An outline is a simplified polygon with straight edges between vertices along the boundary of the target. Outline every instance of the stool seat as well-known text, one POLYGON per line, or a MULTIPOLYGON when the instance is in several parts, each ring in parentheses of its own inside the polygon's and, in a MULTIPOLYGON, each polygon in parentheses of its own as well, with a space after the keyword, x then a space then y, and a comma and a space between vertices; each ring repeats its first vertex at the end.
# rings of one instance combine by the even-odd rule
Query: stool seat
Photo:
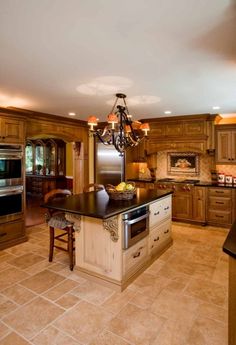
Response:
MULTIPOLYGON (((53 258, 53 252, 55 248, 65 251, 69 253, 70 269, 73 270, 74 264, 73 252, 74 250, 74 238, 73 236, 74 232, 73 225, 74 223, 67 220, 64 213, 56 210, 49 209, 46 215, 46 221, 49 226, 50 237, 49 252, 49 262, 52 262, 53 258), (67 245, 67 249, 64 248, 55 244, 55 240, 65 243, 67 245), (55 235, 55 229, 58 229, 62 231, 59 235, 55 235), (67 236, 67 239, 63 238, 67 236)), ((72 194, 69 190, 57 189, 52 190, 44 196, 44 202, 46 203, 52 200, 64 198, 72 194)))

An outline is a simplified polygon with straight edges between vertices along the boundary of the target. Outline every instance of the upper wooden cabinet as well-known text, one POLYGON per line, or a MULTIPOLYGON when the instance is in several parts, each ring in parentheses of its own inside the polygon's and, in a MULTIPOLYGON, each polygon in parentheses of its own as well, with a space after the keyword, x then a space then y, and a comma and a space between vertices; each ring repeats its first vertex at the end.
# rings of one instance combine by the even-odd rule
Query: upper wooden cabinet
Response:
POLYGON ((23 143, 25 135, 24 134, 24 121, 19 120, 10 118, 0 117, 0 142, 11 143, 23 143))
POLYGON ((148 155, 160 151, 170 150, 177 151, 184 151, 189 150, 195 152, 204 153, 208 149, 215 149, 214 134, 214 122, 216 115, 204 114, 202 115, 179 116, 177 117, 161 118, 147 120, 145 121, 150 122, 150 127, 149 138, 146 150, 148 155))
POLYGON ((236 164, 236 125, 221 125, 217 126, 216 127, 216 139, 217 143, 216 154, 216 163, 231 164, 236 164))

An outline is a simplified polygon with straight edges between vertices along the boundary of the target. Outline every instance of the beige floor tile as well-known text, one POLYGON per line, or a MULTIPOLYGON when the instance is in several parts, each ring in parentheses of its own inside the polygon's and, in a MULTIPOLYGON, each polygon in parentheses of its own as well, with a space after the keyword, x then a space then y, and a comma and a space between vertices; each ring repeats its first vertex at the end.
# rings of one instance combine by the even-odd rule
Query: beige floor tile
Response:
POLYGON ((4 263, 16 258, 16 256, 9 253, 5 253, 4 255, 0 256, 0 264, 4 263))
POLYGON ((149 297, 147 294, 143 293, 140 293, 138 291, 130 301, 129 303, 135 304, 137 306, 143 309, 147 309, 150 308, 150 307, 154 301, 154 299, 149 297))
POLYGON ((42 271, 46 269, 49 269, 51 263, 48 260, 48 258, 43 258, 43 260, 38 263, 35 264, 31 266, 26 269, 24 269, 24 271, 31 275, 33 275, 42 271))
POLYGON ((69 336, 61 332, 57 329, 54 327, 50 326, 41 332, 32 340, 33 344, 38 345, 80 345, 79 343, 69 336))
POLYGON ((165 318, 155 315, 148 311, 140 308, 132 304, 129 304, 125 307, 124 307, 118 315, 109 322, 108 328, 110 331, 135 344, 136 345, 150 345, 155 339, 160 329, 163 325, 165 321, 165 318))
POLYGON ((4 323, 5 323, 14 329, 23 336, 28 339, 32 338, 34 336, 50 323, 63 313, 64 311, 60 308, 56 306, 52 303, 40 297, 38 297, 27 304, 23 306, 3 319, 4 323))
POLYGON ((102 304, 102 305, 106 310, 115 314, 117 314, 135 295, 136 294, 134 291, 125 289, 126 290, 121 293, 117 292, 115 293, 102 304))
POLYGON ((216 283, 210 281, 199 279, 192 279, 189 284, 185 291, 185 293, 189 295, 194 296, 206 302, 212 303, 222 307, 226 307, 227 303, 227 289, 226 287, 216 283))
POLYGON ((30 276, 26 273, 16 268, 12 267, 11 268, 7 268, 7 269, 1 272, 0 277, 0 291, 9 287, 13 284, 18 282, 30 276))
POLYGON ((49 289, 58 284, 64 280, 64 277, 61 276, 53 272, 46 270, 41 272, 40 272, 25 280, 21 282, 21 286, 22 285, 33 291, 37 293, 42 293, 49 289))
POLYGON ((8 299, 4 296, 1 296, 0 294, 0 318, 1 318, 14 310, 18 308, 18 305, 8 299))
POLYGON ((9 264, 10 264, 22 270, 27 268, 45 259, 42 256, 36 255, 32 253, 28 253, 21 256, 19 256, 11 260, 8 260, 9 264))
MULTIPOLYGON (((68 267, 64 264, 56 263, 55 264, 51 264, 49 268, 51 270, 55 272, 59 272, 64 269, 68 267)), ((69 271, 69 268, 68 269, 69 271)))
POLYGON ((32 292, 20 285, 16 284, 2 291, 2 294, 12 300, 16 303, 21 305, 26 303, 33 299, 36 295, 32 292))
POLYGON ((64 295, 54 302, 65 309, 68 309, 72 307, 80 301, 82 300, 78 297, 74 295, 70 294, 65 294, 67 295, 64 295))
POLYGON ((83 344, 87 344, 101 332, 106 326, 112 317, 112 314, 106 311, 102 307, 93 305, 85 301, 81 301, 80 303, 71 309, 64 315, 58 320, 54 323, 57 328, 65 332, 83 344))
POLYGON ((226 325, 228 321, 228 312, 226 308, 222 308, 213 304, 202 302, 199 306, 196 313, 202 317, 206 317, 218 321, 225 323, 226 325))
POLYGON ((52 288, 42 295, 45 297, 49 299, 54 301, 58 299, 73 289, 78 286, 78 283, 75 281, 69 279, 65 279, 63 282, 52 288))
POLYGON ((79 284, 83 284, 88 281, 84 278, 80 276, 79 272, 76 271, 76 269, 75 267, 73 272, 70 270, 68 265, 66 265, 66 268, 65 268, 59 272, 60 274, 60 275, 64 276, 68 279, 74 280, 75 281, 79 283, 79 284))
POLYGON ((2 345, 30 345, 30 343, 23 338, 17 334, 13 332, 12 332, 1 340, 0 343, 2 345))
POLYGON ((4 263, 0 263, 0 272, 5 270, 9 268, 13 268, 12 267, 9 263, 5 262, 2 262, 4 263))
MULTIPOLYGON (((187 338, 195 320, 193 315, 189 315, 190 317, 186 319, 187 318, 182 318, 174 320, 168 319, 164 324, 153 343, 150 345, 189 345, 187 341, 187 338)), ((207 345, 211 345, 209 344, 204 344, 207 345)))
POLYGON ((150 311, 157 315, 161 315, 166 318, 171 319, 185 318, 189 314, 195 312, 199 306, 200 302, 195 298, 190 296, 186 296, 182 294, 177 295, 165 290, 163 290, 157 297, 151 306, 150 311))
POLYGON ((227 335, 227 329, 226 325, 222 325, 222 323, 220 323, 214 320, 206 318, 197 318, 194 323, 188 337, 187 342, 188 345, 212 345, 226 345, 228 344, 227 335))
MULTIPOLYGON (((12 331, 4 324, 4 323, 0 321, 0 338, 4 337, 5 336, 12 331)), ((1 344, 1 340, 0 342, 1 344)))
POLYGON ((120 337, 106 330, 105 330, 101 333, 94 339, 92 341, 89 345, 128 345, 132 343, 126 341, 120 337))
POLYGON ((73 294, 76 296, 80 297, 81 299, 85 300, 94 304, 100 305, 106 301, 110 296, 114 294, 113 290, 104 286, 100 284, 97 284, 91 281, 86 281, 85 283, 80 285, 71 292, 73 294))

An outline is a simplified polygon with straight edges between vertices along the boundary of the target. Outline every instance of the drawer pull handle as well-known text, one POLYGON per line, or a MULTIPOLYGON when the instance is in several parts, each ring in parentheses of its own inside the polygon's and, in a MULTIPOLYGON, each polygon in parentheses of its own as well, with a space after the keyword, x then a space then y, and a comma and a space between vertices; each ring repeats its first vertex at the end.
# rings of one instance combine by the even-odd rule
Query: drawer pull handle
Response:
POLYGON ((5 233, 1 233, 0 236, 1 237, 3 237, 7 235, 6 231, 5 233))
POLYGON ((141 252, 140 251, 132 256, 134 257, 132 258, 136 258, 140 256, 141 252))
POLYGON ((160 212, 159 211, 154 213, 155 217, 157 214, 158 216, 160 212))
POLYGON ((224 202, 220 202, 216 201, 216 204, 224 204, 224 202))
POLYGON ((169 230, 168 228, 165 232, 164 230, 164 234, 166 234, 170 231, 169 230))
POLYGON ((158 241, 160 239, 159 236, 155 238, 154 237, 154 242, 158 241))
POLYGON ((164 210, 168 210, 169 208, 169 206, 168 206, 164 208, 164 210))
POLYGON ((218 215, 214 215, 218 218, 223 218, 223 216, 218 215))

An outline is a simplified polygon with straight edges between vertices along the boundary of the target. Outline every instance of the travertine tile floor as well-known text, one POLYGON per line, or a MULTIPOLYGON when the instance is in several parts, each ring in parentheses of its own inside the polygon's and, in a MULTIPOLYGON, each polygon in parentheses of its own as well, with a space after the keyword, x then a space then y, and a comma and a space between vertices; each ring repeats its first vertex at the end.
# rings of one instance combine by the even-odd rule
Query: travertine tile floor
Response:
POLYGON ((68 267, 68 256, 62 252, 57 252, 53 263, 48 263, 48 232, 45 225, 37 226, 28 229, 29 241, 0 252, 0 344, 9 345, 68 345, 85 344, 96 345, 227 345, 227 311, 228 257, 222 251, 222 245, 227 234, 226 230, 209 227, 192 226, 180 223, 173 223, 174 245, 166 252, 122 293, 116 293, 110 289, 81 278, 76 271, 71 272, 68 267))

